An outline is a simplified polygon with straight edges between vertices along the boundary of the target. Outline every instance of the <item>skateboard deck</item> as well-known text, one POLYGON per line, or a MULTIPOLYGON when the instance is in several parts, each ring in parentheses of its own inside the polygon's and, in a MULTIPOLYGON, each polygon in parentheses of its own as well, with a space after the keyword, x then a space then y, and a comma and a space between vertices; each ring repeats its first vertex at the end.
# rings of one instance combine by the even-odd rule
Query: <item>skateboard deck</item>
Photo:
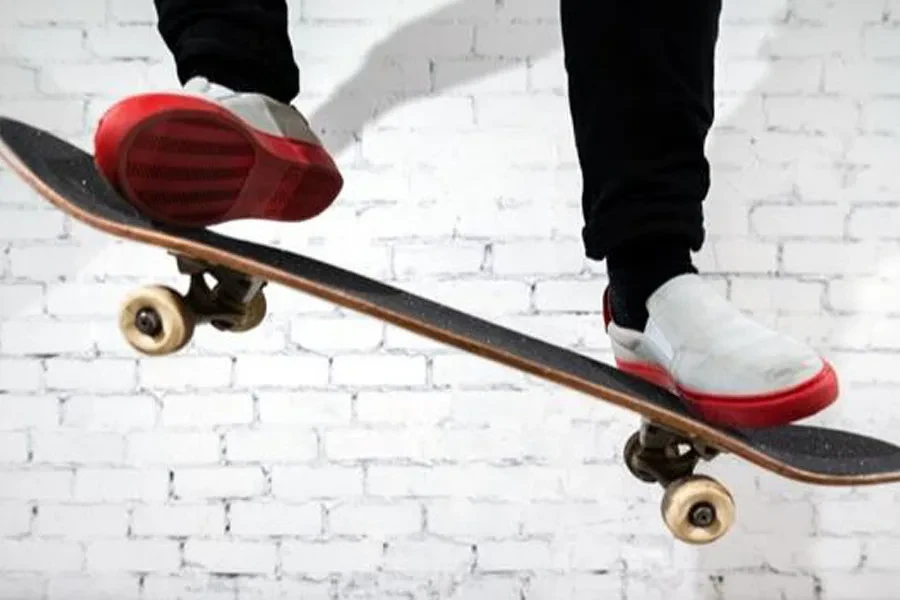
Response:
POLYGON ((203 228, 183 229, 152 222, 124 201, 95 168, 92 156, 54 135, 15 120, 0 118, 0 154, 15 172, 58 209, 92 227, 114 236, 156 246, 177 256, 182 271, 192 276, 192 284, 186 298, 174 297, 160 287, 142 291, 126 301, 119 320, 124 333, 138 350, 141 336, 158 337, 161 324, 177 331, 165 351, 176 351, 185 344, 195 320, 208 321, 220 329, 244 330, 259 322, 265 309, 261 286, 272 283, 286 286, 591 396, 630 411, 640 418, 641 428, 624 444, 623 459, 628 469, 639 479, 663 485, 662 518, 677 538, 690 543, 708 543, 722 536, 733 521, 734 507, 730 493, 714 479, 693 473, 695 465, 726 452, 786 478, 817 485, 852 486, 900 481, 900 446, 852 432, 813 426, 797 425, 760 429, 734 429, 713 425, 692 415, 672 393, 597 360, 495 324, 372 279, 305 256, 223 235, 203 228), (205 272, 217 276, 223 289, 240 290, 227 296, 193 284, 205 272))

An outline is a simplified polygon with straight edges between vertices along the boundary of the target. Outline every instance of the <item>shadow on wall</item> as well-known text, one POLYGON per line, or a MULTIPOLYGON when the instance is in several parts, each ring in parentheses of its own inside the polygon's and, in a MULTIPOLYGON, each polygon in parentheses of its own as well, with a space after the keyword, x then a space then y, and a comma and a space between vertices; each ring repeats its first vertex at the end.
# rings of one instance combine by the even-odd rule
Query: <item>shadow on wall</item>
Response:
MULTIPOLYGON (((478 39, 502 27, 516 27, 508 21, 491 21, 498 10, 493 0, 466 0, 452 3, 435 12, 415 20, 392 32, 388 38, 374 46, 367 54, 364 62, 353 75, 344 81, 310 117, 310 121, 318 130, 329 134, 329 150, 338 155, 357 140, 367 124, 383 116, 400 105, 424 97, 437 95, 459 86, 491 76, 508 69, 520 68, 561 49, 558 23, 549 22, 530 27, 529 31, 537 33, 516 49, 515 56, 504 56, 494 53, 477 51, 483 42, 478 39), (424 88, 420 70, 406 70, 391 63, 398 60, 400 64, 413 57, 426 64, 430 77, 430 87, 424 88), (472 46, 468 54, 446 51, 460 44, 460 29, 467 28, 472 46), (391 81, 392 91, 386 91, 381 78, 391 79, 394 74, 399 74, 399 79, 391 81), (434 26, 447 22, 460 24, 459 28, 434 26)), ((555 22, 556 16, 555 5, 549 14, 555 22)), ((304 65, 300 61, 301 81, 304 65)))

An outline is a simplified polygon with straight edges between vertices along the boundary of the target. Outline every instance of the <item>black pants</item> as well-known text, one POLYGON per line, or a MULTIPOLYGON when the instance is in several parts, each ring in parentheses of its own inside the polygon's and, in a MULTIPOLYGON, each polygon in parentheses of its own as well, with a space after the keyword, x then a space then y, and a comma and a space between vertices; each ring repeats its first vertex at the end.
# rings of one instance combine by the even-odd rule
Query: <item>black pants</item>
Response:
MULTIPOLYGON (((713 119, 713 67, 721 0, 674 2, 667 0, 560 0, 565 63, 576 145, 583 178, 584 244, 588 257, 599 260, 624 249, 651 246, 664 240, 698 250, 704 239, 702 204, 709 190, 709 166, 704 153, 705 140, 713 119)), ((174 56, 182 83, 197 73, 236 90, 261 92, 286 102, 297 96, 299 76, 288 34, 288 18, 285 0, 156 0, 161 34, 174 56)))

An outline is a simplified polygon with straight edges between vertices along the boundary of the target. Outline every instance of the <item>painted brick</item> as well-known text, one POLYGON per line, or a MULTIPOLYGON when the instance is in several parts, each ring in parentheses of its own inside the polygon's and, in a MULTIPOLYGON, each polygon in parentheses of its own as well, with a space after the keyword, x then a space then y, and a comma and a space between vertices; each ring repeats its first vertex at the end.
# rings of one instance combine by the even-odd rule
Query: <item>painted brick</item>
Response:
MULTIPOLYGON (((0 598, 251 600, 266 598, 398 598, 690 600, 697 598, 814 598, 828 600, 891 598, 897 533, 892 487, 821 491, 719 459, 708 467, 736 494, 738 521, 725 539, 705 549, 676 543, 659 518, 660 489, 634 481, 621 464, 621 445, 636 426, 632 414, 274 283, 267 288, 268 316, 255 331, 232 335, 201 325, 191 345, 172 357, 142 357, 124 342, 116 324, 120 300, 138 286, 157 282, 185 289, 169 255, 153 247, 114 239, 54 210, 7 168, 0 168, 0 563, 0 598)), ((324 260, 602 360, 612 359, 600 312, 607 265, 584 258, 582 182, 567 99, 568 85, 557 4, 534 0, 342 0, 288 0, 289 26, 302 89, 295 101, 339 163, 347 183, 333 207, 310 223, 234 222, 220 227, 227 233, 324 260)), ((694 260, 713 288, 749 315, 821 348, 838 370, 844 394, 865 410, 829 410, 826 424, 892 439, 897 428, 898 274, 898 73, 900 1, 765 0, 723 3, 716 60, 715 121, 705 146, 712 170, 703 218, 708 237, 694 260)), ((179 85, 172 58, 159 34, 154 4, 128 0, 0 0, 0 113, 46 128, 90 151, 98 118, 124 95, 179 85)))

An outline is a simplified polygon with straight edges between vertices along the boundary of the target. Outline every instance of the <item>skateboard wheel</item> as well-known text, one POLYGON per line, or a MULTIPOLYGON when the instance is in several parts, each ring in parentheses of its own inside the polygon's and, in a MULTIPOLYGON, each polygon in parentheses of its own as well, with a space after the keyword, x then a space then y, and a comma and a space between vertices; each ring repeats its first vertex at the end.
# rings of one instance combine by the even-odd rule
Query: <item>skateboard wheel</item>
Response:
POLYGON ((179 294, 170 288, 159 286, 151 286, 137 290, 127 297, 120 312, 120 328, 128 343, 139 352, 152 356, 170 354, 183 348, 190 340, 193 334, 195 323, 194 317, 179 294))
POLYGON ((727 489, 712 478, 694 475, 672 482, 666 489, 661 505, 663 520, 678 540, 693 544, 705 544, 713 542, 723 536, 733 524, 735 509, 733 499, 727 489))
POLYGON ((243 332, 254 328, 260 324, 266 315, 267 307, 267 301, 262 291, 259 291, 243 309, 241 317, 227 330, 235 332, 243 332))
POLYGON ((641 449, 640 436, 640 432, 635 432, 630 436, 625 445, 623 453, 625 464, 633 476, 642 481, 648 483, 654 483, 658 480, 653 474, 641 468, 638 454, 641 449))

